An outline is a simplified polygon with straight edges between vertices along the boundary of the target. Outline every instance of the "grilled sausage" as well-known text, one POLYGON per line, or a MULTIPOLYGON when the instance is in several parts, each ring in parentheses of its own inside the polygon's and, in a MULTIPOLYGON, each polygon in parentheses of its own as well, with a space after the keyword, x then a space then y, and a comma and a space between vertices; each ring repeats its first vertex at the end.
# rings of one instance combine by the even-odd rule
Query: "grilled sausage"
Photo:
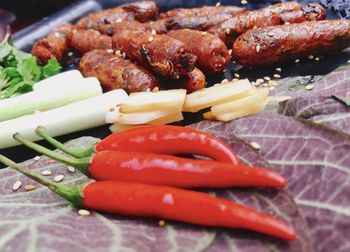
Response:
POLYGON ((325 18, 325 10, 320 4, 309 4, 303 7, 301 4, 294 2, 287 2, 273 5, 259 10, 249 11, 239 14, 219 24, 214 26, 207 31, 218 36, 223 40, 228 47, 231 47, 233 42, 239 35, 248 30, 257 27, 264 27, 283 24, 287 22, 292 23, 297 23, 312 20, 321 20, 325 18))
POLYGON ((198 68, 194 68, 194 70, 193 71, 182 76, 178 79, 161 78, 161 84, 162 88, 167 89, 172 88, 170 89, 179 88, 185 88, 187 91, 187 93, 191 93, 195 91, 203 89, 206 85, 206 78, 204 74, 198 68))
POLYGON ((114 8, 108 9, 98 12, 92 13, 84 17, 77 22, 76 27, 78 29, 93 29, 97 30, 101 24, 108 24, 116 22, 122 20, 136 20, 141 22, 145 22, 151 20, 155 20, 158 15, 158 9, 155 3, 151 1, 138 1, 140 2, 135 2, 122 5, 114 8))
POLYGON ((337 52, 349 46, 350 46, 350 21, 344 20, 326 20, 324 21, 309 21, 297 24, 287 24, 279 26, 262 28, 250 30, 238 37, 233 46, 233 58, 242 65, 252 67, 256 67, 289 61, 295 59, 305 57, 309 55, 326 54, 337 52))
POLYGON ((186 44, 197 57, 196 66, 200 69, 206 73, 214 73, 219 72, 225 69, 228 65, 230 61, 230 55, 227 48, 223 42, 216 36, 206 32, 197 31, 195 30, 184 29, 178 30, 170 31, 167 35, 180 40, 186 44))
POLYGON ((219 14, 227 14, 234 15, 240 12, 244 11, 244 9, 234 6, 202 6, 204 7, 192 8, 179 8, 168 11, 166 13, 162 13, 160 14, 160 18, 180 17, 193 16, 206 16, 219 14))
POLYGON ((52 32, 45 38, 40 39, 33 45, 32 50, 32 54, 37 57, 38 61, 44 64, 52 57, 56 57, 57 61, 61 61, 63 55, 69 48, 68 41, 71 36, 73 28, 72 24, 63 24, 56 29, 52 32))
POLYGON ((137 31, 132 31, 124 30, 117 33, 112 37, 114 48, 123 52, 132 60, 163 76, 170 77, 177 79, 182 75, 192 71, 194 69, 196 58, 191 52, 187 45, 178 40, 166 35, 155 35, 148 33, 137 31))
POLYGON ((72 47, 81 53, 84 53, 90 51, 94 49, 111 49, 112 47, 112 38, 108 36, 104 35, 103 35, 99 32, 95 30, 74 30, 72 34, 72 36, 70 42, 71 47, 72 47))
POLYGON ((106 90, 109 90, 121 88, 129 92, 143 91, 148 89, 152 89, 159 86, 159 82, 150 72, 143 68, 120 56, 110 53, 105 50, 93 50, 86 53, 81 59, 79 67, 84 77, 96 77, 101 83, 106 90))
POLYGON ((167 29, 165 25, 166 19, 161 19, 159 20, 153 21, 145 23, 143 23, 136 21, 122 21, 110 24, 104 24, 99 26, 99 31, 103 34, 110 36, 123 30, 135 31, 150 32, 154 34, 163 34, 167 32, 167 29))
POLYGON ((194 16, 176 17, 165 19, 166 20, 165 25, 167 30, 186 29, 198 30, 205 31, 212 27, 213 26, 218 24, 232 17, 232 15, 230 14, 213 14, 215 15, 194 16))
POLYGON ((181 78, 184 82, 183 86, 187 91, 189 93, 205 88, 206 84, 206 78, 204 74, 197 68, 194 69, 194 70, 181 78))

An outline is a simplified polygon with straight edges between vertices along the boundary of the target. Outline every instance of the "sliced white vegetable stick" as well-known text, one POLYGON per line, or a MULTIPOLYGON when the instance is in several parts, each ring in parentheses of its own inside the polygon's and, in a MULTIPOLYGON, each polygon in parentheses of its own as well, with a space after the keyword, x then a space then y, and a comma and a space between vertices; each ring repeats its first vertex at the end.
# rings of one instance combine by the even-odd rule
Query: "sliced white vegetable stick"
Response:
POLYGON ((259 105, 255 106, 251 106, 247 108, 237 111, 229 113, 222 114, 214 116, 215 119, 218 120, 226 122, 235 119, 246 116, 254 114, 259 112, 263 110, 267 103, 267 100, 264 101, 264 102, 259 105))
MULTIPOLYGON (((146 124, 157 125, 162 125, 179 121, 183 120, 183 116, 181 112, 177 112, 179 113, 172 114, 168 116, 158 119, 149 122, 146 124)), ((112 131, 110 132, 120 132, 128 129, 134 127, 139 126, 141 125, 122 124, 116 123, 111 126, 108 128, 112 131)))
POLYGON ((178 113, 171 114, 167 116, 161 118, 148 122, 148 124, 157 125, 163 125, 175 122, 182 121, 184 119, 183 116, 182 112, 176 112, 178 113))
MULTIPOLYGON (((61 85, 61 89, 54 88, 55 90, 43 88, 32 92, 11 98, 0 100, 0 121, 3 121, 34 113, 36 111, 44 111, 62 106, 74 102, 102 94, 102 89, 99 82, 96 78, 93 77, 89 78, 76 80, 76 83, 69 81, 70 86, 65 87, 65 85, 61 85)), ((60 83, 56 83, 57 86, 60 86, 60 83)))
POLYGON ((161 111, 157 110, 159 111, 142 112, 136 113, 122 113, 118 111, 114 111, 114 117, 112 120, 112 116, 106 116, 107 122, 111 123, 130 124, 135 125, 142 124, 146 124, 150 122, 151 121, 171 115, 174 112, 165 111, 161 111))
POLYGON ((231 101, 231 100, 236 99, 240 97, 249 96, 252 89, 251 85, 247 79, 238 81, 225 83, 217 85, 194 92, 186 96, 184 107, 184 111, 192 112, 196 112, 202 109, 216 105, 231 101))
POLYGON ((33 89, 34 91, 38 91, 43 89, 47 90, 48 88, 49 90, 56 89, 61 89, 70 87, 78 81, 82 79, 83 79, 83 77, 80 71, 76 70, 71 70, 69 71, 63 72, 50 77, 46 79, 42 80, 38 82, 33 85, 33 89))
POLYGON ((245 97, 226 103, 214 106, 211 109, 213 115, 216 116, 223 114, 236 112, 238 113, 241 111, 249 111, 250 107, 254 110, 255 107, 260 107, 261 104, 265 103, 267 98, 267 94, 254 89, 254 95, 249 96, 245 97))
POLYGON ((87 99, 58 108, 37 114, 24 116, 16 119, 5 121, 0 123, 0 149, 13 146, 20 144, 12 138, 12 135, 17 132, 21 133, 25 137, 31 140, 35 141, 39 139, 35 134, 35 129, 40 125, 45 127, 52 136, 58 136, 95 127, 100 126, 105 124, 105 115, 109 108, 114 105, 125 101, 129 95, 123 90, 120 89, 111 91, 102 95, 87 99))
POLYGON ((139 92, 130 94, 130 95, 126 102, 121 105, 120 112, 125 113, 143 112, 159 110, 168 111, 178 111, 182 110, 186 95, 186 89, 177 89, 175 90, 163 90, 155 92, 139 92))

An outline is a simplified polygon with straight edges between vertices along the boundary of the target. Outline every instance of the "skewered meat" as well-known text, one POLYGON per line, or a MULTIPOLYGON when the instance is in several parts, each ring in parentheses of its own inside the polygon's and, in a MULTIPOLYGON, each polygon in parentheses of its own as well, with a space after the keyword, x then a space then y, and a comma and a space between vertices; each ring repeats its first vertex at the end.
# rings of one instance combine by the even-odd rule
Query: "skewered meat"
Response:
POLYGON ((170 36, 180 40, 186 44, 197 57, 196 66, 203 71, 207 73, 214 73, 219 72, 225 69, 228 65, 230 61, 230 55, 227 48, 223 42, 216 36, 206 32, 204 32, 186 29, 178 30, 171 31, 167 34, 170 36))
POLYGON ((114 48, 123 52, 132 60, 163 76, 170 77, 177 79, 182 75, 192 71, 194 68, 197 57, 193 54, 186 44, 178 40, 166 35, 156 35, 144 32, 124 30, 115 34, 112 39, 114 48))
POLYGON ((293 2, 287 2, 273 5, 259 10, 249 11, 239 14, 209 29, 208 32, 212 33, 220 37, 228 47, 231 47, 233 42, 239 35, 248 30, 258 27, 264 27, 283 24, 287 22, 292 23, 298 23, 306 21, 321 20, 325 18, 325 10, 320 4, 309 4, 303 7, 301 4, 293 2))
POLYGON ((94 49, 111 49, 112 47, 112 38, 108 36, 104 35, 103 35, 99 32, 95 30, 89 29, 91 30, 74 30, 70 41, 70 45, 75 49, 81 53, 84 53, 90 51, 94 49))
POLYGON ((93 29, 97 30, 101 24, 108 24, 116 22, 123 20, 136 20, 141 22, 145 22, 151 20, 155 20, 158 15, 158 9, 156 5, 153 1, 141 1, 135 2, 125 4, 114 8, 108 9, 98 12, 92 13, 84 17, 77 22, 76 27, 78 29, 93 29))
POLYGON ((289 24, 272 27, 261 28, 250 30, 238 37, 233 46, 233 51, 232 56, 236 61, 245 66, 256 67, 289 61, 295 59, 305 57, 309 55, 326 54, 338 52, 350 45, 350 21, 344 20, 326 20, 324 21, 310 21, 297 24, 289 24))
POLYGON ((179 8, 167 11, 166 13, 161 13, 160 16, 162 18, 176 17, 195 16, 206 16, 220 14, 227 14, 234 15, 240 12, 245 11, 243 10, 245 9, 234 6, 201 6, 203 7, 193 8, 179 8))
POLYGON ((109 90, 121 88, 129 92, 143 91, 148 89, 152 89, 159 86, 158 80, 147 70, 120 56, 110 53, 105 50, 93 50, 86 53, 81 59, 79 67, 84 77, 96 77, 101 83, 106 90, 109 90))
POLYGON ((72 24, 63 24, 56 29, 52 32, 45 38, 39 40, 33 45, 32 52, 33 55, 36 56, 39 61, 44 64, 52 57, 56 57, 57 61, 61 61, 63 55, 69 48, 68 42, 71 36, 73 28, 72 24))

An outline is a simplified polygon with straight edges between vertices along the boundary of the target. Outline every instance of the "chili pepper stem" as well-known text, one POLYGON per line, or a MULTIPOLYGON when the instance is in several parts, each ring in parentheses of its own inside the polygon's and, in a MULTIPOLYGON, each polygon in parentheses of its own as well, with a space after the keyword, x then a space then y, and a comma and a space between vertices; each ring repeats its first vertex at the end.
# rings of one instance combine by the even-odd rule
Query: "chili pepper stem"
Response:
POLYGON ((39 174, 35 173, 29 169, 24 166, 21 166, 17 164, 11 160, 0 154, 0 162, 17 171, 32 179, 40 184, 46 186, 52 191, 63 198, 72 203, 73 205, 78 206, 82 206, 83 199, 82 192, 82 186, 66 187, 68 186, 61 185, 51 180, 46 177, 39 174))
POLYGON ((76 168, 83 173, 88 176, 89 174, 90 158, 86 158, 78 159, 73 157, 69 157, 62 155, 59 154, 44 147, 26 139, 19 133, 13 134, 13 138, 17 141, 34 150, 42 154, 55 160, 63 163, 67 165, 72 166, 76 168))
POLYGON ((93 147, 83 150, 78 150, 70 148, 69 148, 49 135, 46 129, 42 126, 38 126, 35 131, 37 135, 41 137, 51 144, 51 145, 67 154, 72 156, 76 158, 80 158, 89 157, 94 153, 94 149, 93 147))

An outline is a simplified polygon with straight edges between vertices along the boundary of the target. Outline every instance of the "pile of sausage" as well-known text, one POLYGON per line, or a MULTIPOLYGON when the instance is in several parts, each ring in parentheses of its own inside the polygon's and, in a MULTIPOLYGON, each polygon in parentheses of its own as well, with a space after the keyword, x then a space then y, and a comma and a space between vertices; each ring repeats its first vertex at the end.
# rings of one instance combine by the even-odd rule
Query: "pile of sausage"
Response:
POLYGON ((186 88, 190 92, 204 88, 206 83, 205 74, 213 74, 223 71, 232 59, 244 66, 256 67, 274 64, 312 55, 333 53, 350 46, 350 22, 346 20, 325 20, 325 10, 321 5, 312 3, 304 5, 296 2, 279 3, 265 8, 251 11, 233 6, 207 6, 185 9, 180 8, 159 14, 156 4, 151 1, 142 1, 125 4, 114 8, 90 14, 79 20, 75 25, 65 24, 59 27, 45 38, 41 39, 34 44, 32 52, 42 63, 55 56, 60 62, 64 53, 73 48, 82 54, 79 67, 84 76, 96 76, 107 90, 119 88, 132 92, 150 89, 161 86, 168 88, 179 86, 186 88), (232 53, 227 49, 232 47, 232 53))

